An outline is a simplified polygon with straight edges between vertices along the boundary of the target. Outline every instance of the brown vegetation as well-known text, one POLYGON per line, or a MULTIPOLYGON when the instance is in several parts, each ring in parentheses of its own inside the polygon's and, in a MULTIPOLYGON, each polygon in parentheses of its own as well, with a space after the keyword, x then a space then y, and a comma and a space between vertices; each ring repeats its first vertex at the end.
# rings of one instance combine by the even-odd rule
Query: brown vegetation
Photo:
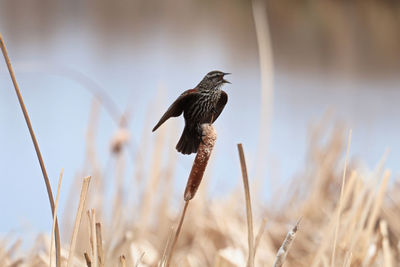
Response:
MULTIPOLYGON (((188 189, 190 194, 185 193, 185 206, 183 212, 186 222, 174 244, 173 256, 170 260, 170 266, 214 266, 218 267, 243 266, 324 266, 395 266, 400 264, 399 241, 400 236, 399 189, 397 184, 389 185, 390 171, 384 169, 384 158, 372 172, 361 168, 346 157, 343 163, 344 145, 343 130, 338 126, 328 134, 322 122, 311 130, 309 152, 303 173, 286 184, 276 187, 275 193, 265 204, 259 190, 250 195, 253 178, 248 178, 243 149, 239 145, 239 153, 245 192, 236 190, 225 196, 207 197, 202 186, 196 199, 192 199, 196 190, 188 189), (258 229, 255 239, 253 229, 258 229), (190 198, 192 207, 187 209, 190 198), (301 224, 296 223, 301 217, 301 224)), ((115 161, 113 205, 104 206, 104 180, 106 176, 104 169, 96 159, 96 150, 93 142, 96 131, 96 118, 99 111, 94 107, 88 131, 87 152, 83 171, 92 173, 91 177, 84 178, 79 201, 77 214, 70 212, 62 219, 65 224, 63 241, 59 242, 56 207, 37 143, 3 43, 1 38, 1 46, 37 152, 48 191, 54 217, 48 216, 55 224, 53 233, 39 236, 32 248, 27 251, 19 251, 20 240, 13 244, 0 243, 0 266, 50 266, 52 234, 55 236, 57 266, 157 266, 165 255, 164 251, 173 238, 171 227, 175 225, 176 211, 172 202, 175 197, 173 176, 176 157, 173 153, 165 167, 162 162, 164 134, 159 136, 152 155, 152 163, 146 176, 143 167, 143 157, 149 153, 147 146, 140 147, 132 163, 139 169, 132 180, 134 185, 127 187, 121 178, 125 161, 133 159, 124 153, 128 142, 126 128, 121 129, 117 134, 124 133, 123 138, 114 138, 109 154, 115 161), (123 198, 147 181, 140 197, 135 202, 123 198)), ((77 186, 72 189, 71 199, 77 201, 83 175, 77 175, 77 186)), ((63 194, 62 187, 57 194, 63 194)))

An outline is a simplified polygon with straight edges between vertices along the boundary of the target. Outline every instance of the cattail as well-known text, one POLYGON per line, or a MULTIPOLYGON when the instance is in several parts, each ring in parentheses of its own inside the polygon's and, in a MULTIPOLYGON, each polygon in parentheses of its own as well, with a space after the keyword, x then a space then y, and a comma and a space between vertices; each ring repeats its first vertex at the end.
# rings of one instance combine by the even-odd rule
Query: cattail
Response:
POLYGON ((130 132, 125 128, 120 128, 114 135, 111 140, 111 145, 110 143, 111 151, 115 154, 116 154, 120 153, 124 145, 125 145, 129 142, 130 136, 130 132))
POLYGON ((217 136, 216 132, 214 128, 211 124, 203 124, 202 127, 204 136, 203 137, 203 142, 201 142, 196 156, 189 176, 184 195, 184 200, 187 201, 191 200, 195 195, 197 191, 202 179, 209 159, 213 148, 215 144, 217 136))
POLYGON ((168 267, 170 264, 171 258, 179 236, 183 223, 188 206, 189 202, 195 195, 197 191, 202 179, 209 159, 213 148, 215 144, 217 136, 215 130, 211 124, 202 124, 203 137, 198 149, 188 180, 185 191, 184 196, 185 203, 172 243, 170 248, 166 247, 166 251, 165 258, 161 260, 160 266, 164 267, 164 266, 168 267))
POLYGON ((283 264, 285 260, 293 240, 294 240, 297 232, 300 221, 300 219, 293 228, 288 232, 284 241, 279 249, 275 259, 275 261, 273 265, 275 267, 281 267, 283 264))

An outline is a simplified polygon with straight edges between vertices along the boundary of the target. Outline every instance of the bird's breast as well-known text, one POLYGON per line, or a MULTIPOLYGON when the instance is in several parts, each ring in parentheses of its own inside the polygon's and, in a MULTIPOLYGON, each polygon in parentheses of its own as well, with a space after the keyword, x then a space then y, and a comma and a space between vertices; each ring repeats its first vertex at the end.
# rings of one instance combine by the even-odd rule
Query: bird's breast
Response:
POLYGON ((206 91, 199 93, 199 95, 193 103, 187 107, 184 111, 184 118, 191 121, 196 122, 201 122, 206 118, 210 118, 210 114, 215 109, 219 99, 221 95, 221 90, 209 90, 211 91, 206 91))

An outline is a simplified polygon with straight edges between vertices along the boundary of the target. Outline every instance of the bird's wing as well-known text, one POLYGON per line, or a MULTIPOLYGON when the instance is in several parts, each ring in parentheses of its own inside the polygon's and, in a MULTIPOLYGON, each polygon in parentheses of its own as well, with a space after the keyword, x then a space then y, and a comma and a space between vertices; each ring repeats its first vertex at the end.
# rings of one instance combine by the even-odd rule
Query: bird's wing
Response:
POLYGON ((167 120, 171 117, 175 117, 180 116, 186 107, 191 104, 197 92, 197 89, 189 89, 191 90, 187 90, 180 95, 171 105, 153 129, 153 132, 167 120))
POLYGON ((210 122, 212 118, 212 123, 213 122, 216 121, 219 116, 224 108, 228 100, 228 96, 226 92, 222 91, 221 90, 221 95, 219 99, 215 109, 215 114, 214 112, 213 116, 214 117, 210 118, 210 122))

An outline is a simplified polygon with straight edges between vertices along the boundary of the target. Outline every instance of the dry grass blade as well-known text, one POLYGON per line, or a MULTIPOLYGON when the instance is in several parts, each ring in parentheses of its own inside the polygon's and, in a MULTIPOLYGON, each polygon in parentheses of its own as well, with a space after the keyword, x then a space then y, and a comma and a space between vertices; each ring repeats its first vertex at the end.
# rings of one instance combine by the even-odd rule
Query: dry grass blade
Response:
POLYGON ((347 254, 345 258, 345 260, 343 266, 344 267, 350 267, 351 265, 352 254, 351 252, 347 254))
POLYGON ((166 261, 161 263, 161 266, 165 266, 168 267, 172 258, 173 253, 178 239, 179 237, 185 216, 189 203, 189 201, 185 201, 185 204, 181 215, 177 229, 175 233, 174 238, 172 242, 171 247, 167 252, 166 261))
POLYGON ((166 245, 165 245, 161 259, 159 263, 159 267, 164 267, 166 263, 169 252, 171 247, 171 243, 173 238, 174 231, 173 231, 174 229, 172 228, 168 237, 166 245))
MULTIPOLYGON (((330 231, 335 227, 336 218, 331 217, 327 219, 330 221, 327 223, 322 231, 324 231, 323 238, 319 244, 312 263, 311 267, 315 267, 320 266, 320 263, 324 256, 324 254, 327 248, 331 243, 332 237, 334 235, 334 231, 330 231)), ((351 201, 351 197, 353 193, 356 189, 355 190, 357 183, 358 175, 356 171, 352 171, 347 185, 344 189, 343 203, 347 203, 351 201)), ((332 214, 337 214, 337 210, 339 209, 339 205, 336 204, 336 207, 332 214)), ((364 193, 358 193, 358 197, 360 201, 364 193)))
MULTIPOLYGON (((32 141, 34 145, 37 156, 41 169, 45 183, 52 212, 53 217, 54 216, 55 210, 55 205, 52 191, 50 183, 44 163, 35 134, 34 133, 32 125, 26 108, 13 70, 11 64, 5 44, 2 36, 0 32, 0 46, 10 75, 18 98, 19 103, 25 119, 32 141)), ((56 217, 55 226, 55 232, 56 254, 56 266, 60 267, 61 263, 60 254, 60 242, 58 222, 56 217)))
POLYGON ((274 66, 272 45, 265 1, 253 0, 252 3, 253 18, 254 22, 257 40, 261 78, 261 101, 260 105, 261 109, 260 114, 260 127, 258 140, 257 161, 255 165, 256 167, 255 177, 258 178, 263 173, 265 166, 264 161, 268 152, 269 127, 272 121, 274 85, 273 87, 274 66))
POLYGON ((23 259, 19 259, 15 261, 8 266, 9 267, 18 267, 23 265, 24 261, 23 259))
POLYGON ((331 260, 331 267, 335 267, 335 262, 336 246, 338 234, 340 223, 340 219, 343 203, 343 198, 344 190, 346 175, 348 160, 350 147, 352 134, 352 130, 350 130, 349 133, 347 146, 345 160, 343 172, 341 188, 340 194, 339 205, 337 214, 337 218, 336 222, 334 240, 332 253, 331 260))
POLYGON ((254 257, 255 257, 257 250, 257 249, 259 245, 263 234, 265 229, 267 220, 264 218, 262 221, 260 228, 257 234, 255 239, 254 252, 254 257))
POLYGON ((57 213, 59 201, 59 197, 61 185, 63 174, 63 169, 61 169, 61 170, 58 183, 56 198, 55 209, 53 218, 51 239, 50 248, 50 252, 49 256, 50 256, 49 262, 49 266, 52 267, 53 254, 52 249, 53 251, 53 244, 55 228, 55 224, 57 216, 57 213))
POLYGON ((388 227, 386 221, 382 220, 381 220, 379 224, 381 234, 383 238, 382 243, 383 250, 384 266, 387 267, 391 267, 393 266, 392 262, 392 255, 389 241, 388 234, 388 227))
POLYGON ((284 241, 279 249, 275 259, 275 261, 273 265, 275 267, 282 267, 285 260, 291 245, 296 235, 300 221, 300 219, 296 224, 288 233, 284 241))
POLYGON ((154 199, 152 196, 152 192, 159 186, 161 177, 160 173, 160 167, 162 159, 163 147, 163 143, 165 139, 165 129, 160 129, 160 134, 156 138, 155 144, 152 157, 152 165, 150 171, 150 175, 151 179, 147 183, 146 187, 143 190, 143 197, 140 209, 140 217, 139 215, 140 220, 141 228, 145 231, 148 226, 151 215, 151 212, 153 208, 154 203, 154 199))
POLYGON ((99 265, 100 267, 104 267, 104 253, 102 245, 103 239, 102 241, 101 223, 96 223, 96 235, 97 245, 98 257, 99 265))
POLYGON ((70 247, 68 259, 67 263, 67 267, 73 266, 72 265, 72 260, 74 256, 74 253, 77 237, 79 230, 83 211, 88 190, 89 184, 91 177, 89 176, 85 178, 84 178, 81 190, 80 199, 77 213, 73 230, 70 247))
POLYGON ((0 264, 4 264, 3 261, 4 261, 4 257, 6 257, 11 258, 11 257, 20 247, 23 242, 22 239, 18 239, 8 250, 9 251, 5 252, 5 255, 1 257, 0 258, 0 264))
POLYGON ((97 244, 96 227, 95 223, 96 219, 96 217, 94 209, 92 209, 89 215, 90 217, 90 227, 91 235, 90 233, 91 238, 90 242, 92 247, 92 251, 93 265, 96 267, 98 267, 98 257, 97 244))
POLYGON ((126 259, 124 255, 121 255, 120 258, 120 267, 126 267, 126 259))
POLYGON ((375 226, 376 226, 377 221, 382 205, 384 199, 388 184, 391 175, 391 171, 387 170, 386 170, 383 175, 383 179, 380 186, 373 206, 370 214, 366 228, 366 232, 367 236, 371 235, 375 226))
POLYGON ((253 267, 254 265, 255 250, 254 247, 254 240, 253 225, 252 212, 249 186, 247 169, 245 159, 243 148, 242 144, 238 144, 238 149, 241 167, 244 186, 246 205, 247 222, 248 228, 248 241, 249 253, 247 266, 249 267, 253 267))
POLYGON ((86 251, 84 254, 84 256, 87 267, 91 267, 92 264, 91 261, 90 257, 86 251))

